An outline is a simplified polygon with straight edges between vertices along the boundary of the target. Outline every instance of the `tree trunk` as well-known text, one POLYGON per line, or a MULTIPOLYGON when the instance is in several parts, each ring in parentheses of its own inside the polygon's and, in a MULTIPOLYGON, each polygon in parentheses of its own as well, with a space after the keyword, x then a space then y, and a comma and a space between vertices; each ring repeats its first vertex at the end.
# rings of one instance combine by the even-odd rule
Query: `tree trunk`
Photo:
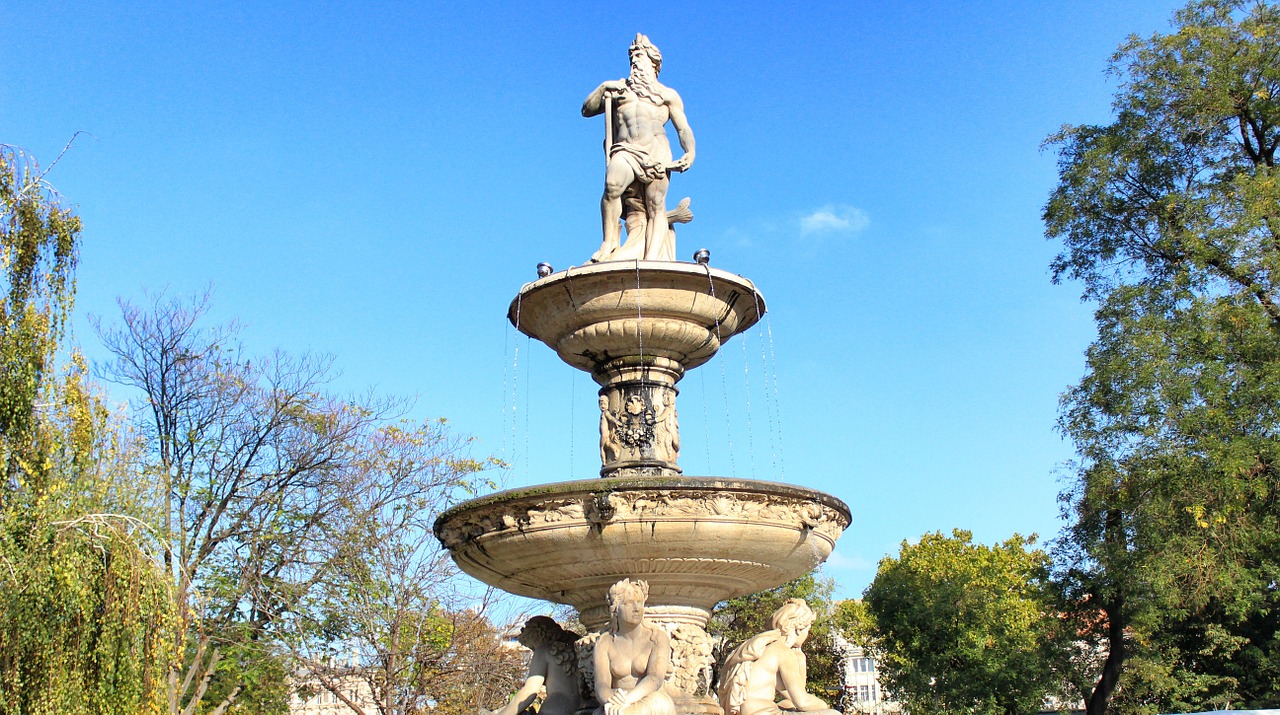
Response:
POLYGON ((1110 698, 1116 686, 1125 657, 1124 629, 1125 625, 1121 614, 1122 608, 1120 601, 1118 600, 1103 608, 1108 620, 1107 629, 1108 654, 1099 680, 1093 691, 1087 704, 1086 715, 1105 715, 1108 710, 1110 698))

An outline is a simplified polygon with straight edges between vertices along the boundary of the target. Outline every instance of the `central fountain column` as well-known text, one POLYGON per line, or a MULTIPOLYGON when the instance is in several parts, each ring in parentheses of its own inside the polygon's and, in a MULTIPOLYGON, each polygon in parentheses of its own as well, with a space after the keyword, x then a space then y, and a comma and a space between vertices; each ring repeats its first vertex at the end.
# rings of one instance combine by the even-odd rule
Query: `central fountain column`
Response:
POLYGON ((720 709, 711 690, 712 642, 705 629, 716 603, 779 585, 810 571, 828 556, 849 520, 849 508, 837 498, 803 487, 761 481, 683 475, 677 463, 680 440, 675 406, 678 381, 687 371, 707 362, 726 340, 756 323, 766 307, 750 280, 705 265, 644 261, 595 264, 548 275, 521 288, 507 315, 520 331, 549 345, 567 364, 587 372, 600 384, 602 478, 526 487, 475 499, 446 511, 436 522, 435 533, 465 573, 512 593, 574 606, 584 626, 597 633, 608 629, 607 589, 621 578, 644 579, 650 586, 646 618, 670 634, 673 669, 666 685, 682 714, 719 715, 720 709))
POLYGON ((592 376, 602 387, 600 391, 602 477, 671 476, 683 472, 677 464, 679 452, 679 440, 676 400, 678 392, 674 384, 684 375, 684 367, 675 361, 663 357, 636 355, 615 358, 592 370, 592 376))
POLYGON ((517 329, 551 346, 566 363, 589 373, 599 386, 601 477, 634 477, 676 476, 683 472, 678 465, 680 445, 676 404, 678 393, 676 385, 688 370, 703 364, 713 356, 724 341, 755 324, 765 310, 764 301, 750 280, 704 265, 672 262, 623 261, 591 265, 549 275, 522 288, 507 314, 517 329))

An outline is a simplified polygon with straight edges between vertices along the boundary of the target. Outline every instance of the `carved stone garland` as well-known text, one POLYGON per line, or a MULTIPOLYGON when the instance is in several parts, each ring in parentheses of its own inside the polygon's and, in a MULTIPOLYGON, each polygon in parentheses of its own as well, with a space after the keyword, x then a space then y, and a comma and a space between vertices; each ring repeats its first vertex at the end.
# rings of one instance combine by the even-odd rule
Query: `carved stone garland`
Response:
POLYGON ((644 381, 628 381, 612 384, 600 390, 600 419, 601 476, 671 476, 682 473, 677 464, 680 446, 678 419, 676 408, 677 389, 672 386, 644 381))
POLYGON ((818 503, 772 495, 737 492, 669 489, 652 489, 609 493, 586 498, 543 499, 514 509, 508 504, 500 504, 474 514, 468 520, 452 522, 438 534, 447 548, 454 549, 485 534, 509 530, 525 530, 572 521, 586 521, 600 526, 608 522, 659 517, 717 518, 748 522, 776 522, 811 530, 835 540, 846 526, 845 518, 832 508, 818 503))

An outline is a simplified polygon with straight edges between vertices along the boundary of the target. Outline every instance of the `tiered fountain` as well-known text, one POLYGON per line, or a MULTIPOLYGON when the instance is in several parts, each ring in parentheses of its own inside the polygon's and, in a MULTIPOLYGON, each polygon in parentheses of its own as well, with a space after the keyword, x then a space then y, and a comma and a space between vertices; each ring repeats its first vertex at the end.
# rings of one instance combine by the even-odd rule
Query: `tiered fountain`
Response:
POLYGON ((669 171, 683 171, 693 160, 693 140, 678 95, 655 81, 661 55, 640 35, 632 49, 632 77, 602 84, 584 103, 583 115, 606 114, 609 155, 604 201, 604 243, 588 265, 559 272, 540 267, 541 278, 520 288, 507 315, 518 330, 548 345, 570 366, 589 372, 599 385, 601 470, 599 479, 569 481, 504 491, 462 503, 439 516, 434 530, 463 572, 513 594, 574 606, 586 628, 599 632, 608 627, 607 592, 621 578, 644 579, 650 586, 646 617, 671 633, 673 672, 668 682, 680 713, 721 713, 710 687, 711 642, 704 629, 716 602, 780 585, 811 570, 829 555, 850 518, 848 506, 830 495, 802 487, 765 481, 684 475, 677 463, 680 445, 676 408, 677 384, 687 371, 706 363, 729 338, 752 327, 766 310, 763 298, 750 280, 709 266, 702 250, 693 264, 659 259, 674 256, 674 224, 688 221, 687 200, 668 215, 664 206, 669 171), (671 119, 686 155, 673 162, 664 126, 671 119), (625 217, 628 240, 619 247, 620 223, 625 217))

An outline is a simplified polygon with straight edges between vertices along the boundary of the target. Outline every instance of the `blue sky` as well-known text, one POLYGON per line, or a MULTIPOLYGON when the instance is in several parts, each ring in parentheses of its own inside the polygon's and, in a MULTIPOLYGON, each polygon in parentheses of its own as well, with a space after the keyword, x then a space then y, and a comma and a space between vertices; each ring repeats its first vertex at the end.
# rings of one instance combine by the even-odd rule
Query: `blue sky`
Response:
POLYGON ((443 416, 512 466, 503 477, 510 487, 596 475, 595 384, 505 324, 506 306, 542 260, 560 269, 584 262, 598 244, 603 123, 579 116, 580 102, 601 81, 625 76, 630 38, 642 31, 664 52, 662 81, 680 92, 699 145, 696 165, 672 182, 671 200, 690 195, 696 220, 679 231, 679 256, 707 246, 714 266, 752 278, 768 302, 769 317, 681 383, 682 464, 687 474, 773 479, 822 489, 847 501, 855 518, 825 570, 844 596, 857 596, 873 577, 877 560, 925 532, 963 527, 988 544, 1017 533, 1056 534, 1060 466, 1072 452, 1053 430, 1058 393, 1079 377, 1094 325, 1078 285, 1051 286, 1046 268, 1057 248, 1044 240, 1039 212, 1055 180, 1055 157, 1039 144, 1061 124, 1107 122, 1115 80, 1104 75, 1107 59, 1128 34, 1164 31, 1175 2, 820 2, 788 8, 772 3, 72 3, 8 1, 0 53, 0 141, 27 149, 47 164, 76 131, 85 131, 49 177, 84 218, 77 335, 90 357, 102 357, 85 316, 114 317, 116 296, 139 299, 144 288, 190 294, 212 284, 218 318, 243 320, 251 348, 334 353, 343 371, 337 388, 418 395, 417 417, 443 416))

